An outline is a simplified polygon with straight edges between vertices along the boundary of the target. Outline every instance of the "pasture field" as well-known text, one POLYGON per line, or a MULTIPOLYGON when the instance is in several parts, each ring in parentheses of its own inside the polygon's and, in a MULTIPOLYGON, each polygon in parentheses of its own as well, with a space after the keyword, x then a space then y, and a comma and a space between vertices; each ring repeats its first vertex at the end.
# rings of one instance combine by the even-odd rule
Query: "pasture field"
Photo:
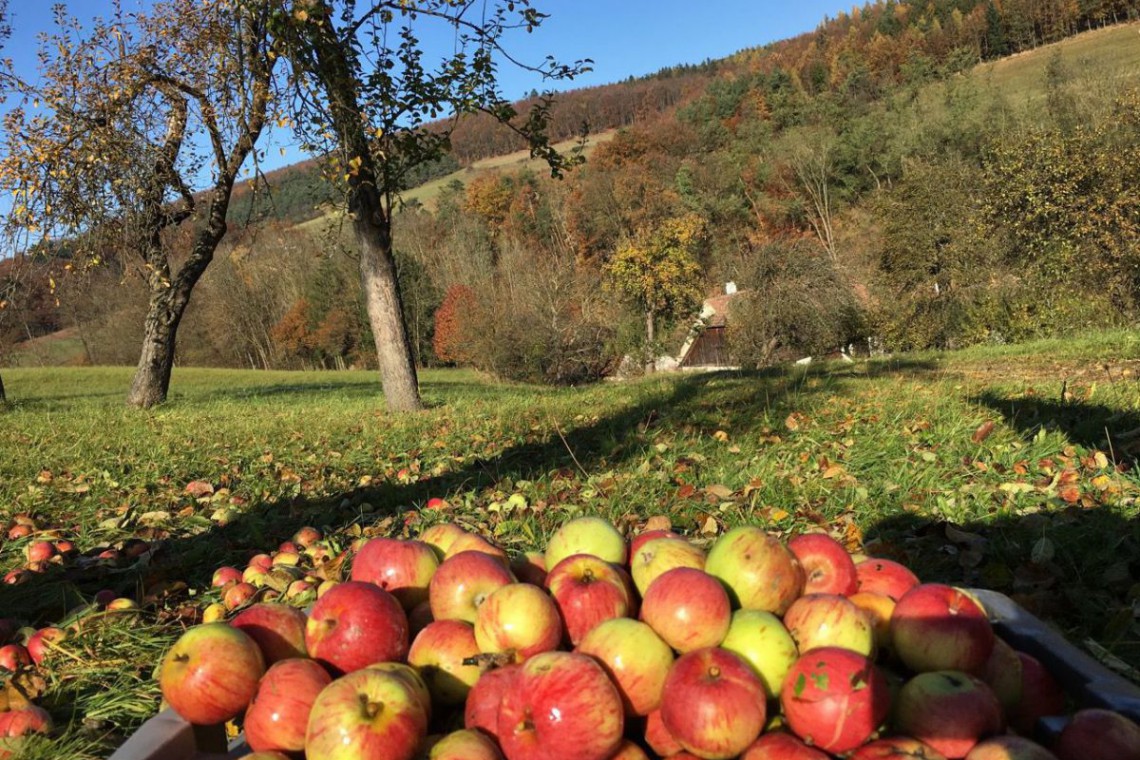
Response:
MULTIPOLYGON (((492 537, 513 552, 542 545, 555 527, 576 514, 601 514, 633 534, 649 516, 668 515, 675 529, 708 543, 730 526, 751 522, 784 534, 823 527, 854 548, 904 560, 924 578, 990 587, 1013 595, 1104 661, 1135 679, 1139 668, 1140 480, 1134 465, 1140 450, 1140 334, 1117 332, 1029 344, 741 373, 662 375, 631 382, 561 389, 500 384, 464 371, 424 371, 421 382, 429 410, 396 418, 383 413, 377 376, 367 372, 317 373, 182 369, 175 372, 171 402, 151 412, 128 411, 122 402, 131 371, 125 368, 13 369, 3 375, 11 402, 0 414, 0 518, 32 513, 42 529, 57 529, 85 551, 141 537, 154 549, 136 561, 113 565, 53 567, 22 584, 0 586, 0 614, 38 625, 79 620, 80 628, 49 658, 40 700, 64 727, 59 738, 29 746, 27 757, 99 758, 160 707, 153 671, 169 643, 218 595, 208 587, 213 569, 274 548, 303 524, 320 526, 342 547, 359 535, 414 536, 432 523, 452 519, 492 537), (103 587, 138 599, 139 612, 76 618, 75 612, 103 587), (446 510, 421 509, 433 495, 447 499, 446 510)), ((23 565, 26 539, 4 540, 0 550, 3 572, 23 565)))

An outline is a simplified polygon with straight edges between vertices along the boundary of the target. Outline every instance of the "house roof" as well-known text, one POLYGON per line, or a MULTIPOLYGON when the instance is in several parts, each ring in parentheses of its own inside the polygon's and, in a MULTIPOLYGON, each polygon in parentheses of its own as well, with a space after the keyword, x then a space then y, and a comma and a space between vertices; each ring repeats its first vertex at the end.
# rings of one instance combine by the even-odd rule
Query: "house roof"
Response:
POLYGON ((724 327, 726 323, 726 317, 730 302, 747 291, 737 291, 736 293, 728 294, 719 294, 705 300, 702 309, 702 317, 706 319, 708 327, 724 327))

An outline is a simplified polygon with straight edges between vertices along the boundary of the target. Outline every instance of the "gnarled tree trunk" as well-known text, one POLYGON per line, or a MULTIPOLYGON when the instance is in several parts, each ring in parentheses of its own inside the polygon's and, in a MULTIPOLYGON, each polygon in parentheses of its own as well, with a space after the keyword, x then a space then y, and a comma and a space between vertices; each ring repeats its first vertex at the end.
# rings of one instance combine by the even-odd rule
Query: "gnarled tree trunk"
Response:
POLYGON ((6 394, 3 382, 2 376, 0 376, 0 404, 6 402, 6 394))

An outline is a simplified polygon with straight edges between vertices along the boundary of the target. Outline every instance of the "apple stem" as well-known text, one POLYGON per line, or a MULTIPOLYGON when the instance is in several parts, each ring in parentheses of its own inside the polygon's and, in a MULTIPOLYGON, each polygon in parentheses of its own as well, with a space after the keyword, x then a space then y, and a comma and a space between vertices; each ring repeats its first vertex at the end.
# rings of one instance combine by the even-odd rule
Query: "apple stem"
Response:
POLYGON ((361 706, 364 713, 368 719, 374 719, 382 711, 384 706, 382 702, 375 702, 370 700, 367 696, 362 694, 360 697, 361 706))

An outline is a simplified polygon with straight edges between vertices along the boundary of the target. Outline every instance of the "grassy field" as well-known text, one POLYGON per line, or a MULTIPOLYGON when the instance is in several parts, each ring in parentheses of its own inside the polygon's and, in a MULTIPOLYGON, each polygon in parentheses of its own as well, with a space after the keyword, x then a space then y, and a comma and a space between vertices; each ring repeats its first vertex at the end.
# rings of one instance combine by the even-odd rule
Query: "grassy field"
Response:
MULTIPOLYGON (((1140 663, 1140 636, 1133 610, 1140 593, 1137 455, 1140 423, 1140 336, 1122 331, 1069 340, 767 372, 657 376, 634 382, 565 390, 498 384, 459 370, 423 373, 427 412, 395 418, 382 413, 379 385, 372 373, 279 373, 186 369, 175 372, 171 403, 147 414, 123 408, 127 368, 19 369, 3 373, 12 403, 0 415, 0 508, 6 521, 20 511, 74 539, 82 551, 142 536, 159 547, 143 561, 120 567, 58 568, 21 585, 0 587, 0 610, 31 623, 57 622, 105 586, 139 599, 142 612, 85 626, 52 661, 42 699, 64 727, 63 738, 31 750, 30 757, 98 757, 159 707, 152 669, 171 639, 217 596, 208 587, 213 569, 273 548, 303 523, 322 526, 344 543, 361 534, 414 535, 433 522, 456 519, 517 551, 540 545, 555 527, 576 514, 602 514, 632 532, 651 515, 667 515, 677 530, 709 542, 729 526, 751 522, 785 534, 823 525, 854 548, 904 560, 925 577, 1005 590, 1134 679, 1140 663), (419 511, 431 496, 445 497, 450 510, 419 511), (211 484, 213 495, 186 492, 193 480, 211 484)), ((23 564, 24 539, 3 543, 0 560, 5 571, 23 564)))

